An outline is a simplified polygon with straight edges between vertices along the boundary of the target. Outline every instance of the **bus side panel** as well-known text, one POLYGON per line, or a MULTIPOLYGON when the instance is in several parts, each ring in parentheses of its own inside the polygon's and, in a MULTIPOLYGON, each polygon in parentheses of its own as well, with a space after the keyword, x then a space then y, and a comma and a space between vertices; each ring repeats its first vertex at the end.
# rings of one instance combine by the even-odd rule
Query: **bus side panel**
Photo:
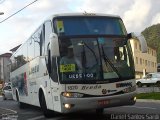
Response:
MULTIPOLYGON (((52 98, 51 93, 50 91, 49 93, 50 86, 50 82, 49 77, 46 71, 47 71, 44 57, 38 57, 33 60, 29 62, 23 66, 19 68, 18 69, 11 73, 11 78, 13 89, 13 96, 14 100, 17 100, 16 95, 16 90, 18 93, 20 102, 21 102, 37 106, 40 106, 39 101, 39 92, 40 88, 44 87, 43 91, 45 95, 46 103, 50 103, 52 104, 52 99, 50 100, 47 96, 51 96, 51 98, 52 98), (42 62, 43 60, 44 62, 42 62)), ((47 104, 48 107, 51 106, 50 104, 47 104)), ((52 109, 54 108, 52 107, 51 107, 52 109)))
POLYGON ((13 99, 16 100, 17 100, 17 97, 19 97, 20 102, 22 102, 26 103, 25 97, 26 99, 29 95, 29 84, 27 78, 28 73, 27 70, 29 65, 28 63, 23 66, 14 71, 10 74, 10 78, 12 83, 13 91, 13 99))
POLYGON ((32 102, 33 105, 40 106, 40 102, 39 98, 40 94, 44 94, 45 99, 46 103, 48 109, 53 109, 51 92, 50 91, 50 82, 45 62, 45 57, 39 57, 35 59, 31 62, 30 63, 29 81, 29 85, 31 92, 32 92, 30 97, 35 99, 32 102), (40 89, 42 90, 42 93, 39 93, 40 89))

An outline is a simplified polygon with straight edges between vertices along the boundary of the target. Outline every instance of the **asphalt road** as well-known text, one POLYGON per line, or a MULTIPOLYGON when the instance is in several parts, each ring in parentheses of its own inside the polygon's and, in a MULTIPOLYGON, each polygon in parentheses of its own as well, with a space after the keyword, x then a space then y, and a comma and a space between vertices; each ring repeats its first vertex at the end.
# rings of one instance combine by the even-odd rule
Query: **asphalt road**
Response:
MULTIPOLYGON (((0 108, 4 110, 9 110, 10 112, 14 112, 14 116, 13 117, 13 113, 11 117, 15 119, 22 120, 140 120, 159 120, 160 118, 160 102, 156 103, 157 102, 146 102, 140 101, 142 102, 138 102, 133 106, 128 106, 109 108, 105 109, 105 112, 103 116, 97 116, 95 113, 95 111, 91 111, 68 114, 55 114, 55 116, 51 118, 47 119, 43 116, 42 112, 39 108, 31 106, 26 107, 28 108, 23 109, 19 109, 19 108, 16 102, 11 100, 5 100, 7 101, 0 100, 0 108)), ((0 116, 2 117, 0 118, 8 116, 3 114, 3 116, 0 116)), ((8 118, 7 120, 9 120, 8 118)))

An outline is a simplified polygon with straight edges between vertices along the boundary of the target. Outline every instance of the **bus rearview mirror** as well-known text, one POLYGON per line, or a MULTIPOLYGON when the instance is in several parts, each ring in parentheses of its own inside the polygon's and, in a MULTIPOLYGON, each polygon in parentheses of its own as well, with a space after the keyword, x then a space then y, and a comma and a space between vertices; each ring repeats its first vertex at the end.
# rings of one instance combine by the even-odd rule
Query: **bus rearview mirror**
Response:
POLYGON ((51 33, 50 36, 50 51, 51 49, 50 53, 52 57, 56 57, 60 56, 59 49, 58 37, 55 33, 51 33))
POLYGON ((146 41, 143 35, 139 35, 141 36, 137 36, 138 39, 140 43, 141 47, 142 54, 143 53, 147 53, 148 48, 147 45, 146 41))

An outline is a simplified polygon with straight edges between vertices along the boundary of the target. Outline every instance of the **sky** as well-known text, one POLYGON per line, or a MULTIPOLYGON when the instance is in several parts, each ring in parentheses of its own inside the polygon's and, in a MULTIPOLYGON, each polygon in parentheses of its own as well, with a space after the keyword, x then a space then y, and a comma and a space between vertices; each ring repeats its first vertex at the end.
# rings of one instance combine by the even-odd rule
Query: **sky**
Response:
POLYGON ((0 0, 0 12, 4 12, 4 15, 0 15, 0 54, 10 52, 9 50, 25 42, 34 31, 45 19, 54 14, 61 13, 74 13, 78 12, 85 13, 83 12, 92 13, 102 13, 115 15, 119 15, 122 19, 126 27, 128 33, 133 32, 139 33, 149 26, 160 23, 160 0, 97 0, 43 0, 38 0, 20 12, 8 19, 4 21, 6 18, 15 13, 21 9, 35 0, 0 0))

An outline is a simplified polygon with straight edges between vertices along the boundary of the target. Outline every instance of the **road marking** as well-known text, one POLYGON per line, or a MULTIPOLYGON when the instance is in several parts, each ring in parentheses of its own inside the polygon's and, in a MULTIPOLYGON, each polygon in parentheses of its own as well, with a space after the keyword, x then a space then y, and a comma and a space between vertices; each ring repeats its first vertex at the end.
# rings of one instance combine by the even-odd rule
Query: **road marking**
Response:
POLYGON ((30 119, 26 119, 29 120, 36 120, 44 118, 43 114, 42 116, 35 117, 30 119))
POLYGON ((156 108, 150 107, 146 107, 134 106, 122 106, 125 107, 129 107, 141 109, 158 109, 156 108))
POLYGON ((10 111, 14 113, 14 114, 18 114, 16 113, 18 112, 11 109, 4 108, 0 107, 0 109, 2 109, 10 111))
MULTIPOLYGON (((42 119, 49 120, 53 120, 53 118, 45 118, 44 115, 40 115, 42 116, 39 116, 32 118, 26 120, 37 120, 42 119)), ((54 117, 54 120, 59 120, 59 117, 57 118, 54 117)), ((63 118, 62 117, 62 119, 63 119, 63 118)))

